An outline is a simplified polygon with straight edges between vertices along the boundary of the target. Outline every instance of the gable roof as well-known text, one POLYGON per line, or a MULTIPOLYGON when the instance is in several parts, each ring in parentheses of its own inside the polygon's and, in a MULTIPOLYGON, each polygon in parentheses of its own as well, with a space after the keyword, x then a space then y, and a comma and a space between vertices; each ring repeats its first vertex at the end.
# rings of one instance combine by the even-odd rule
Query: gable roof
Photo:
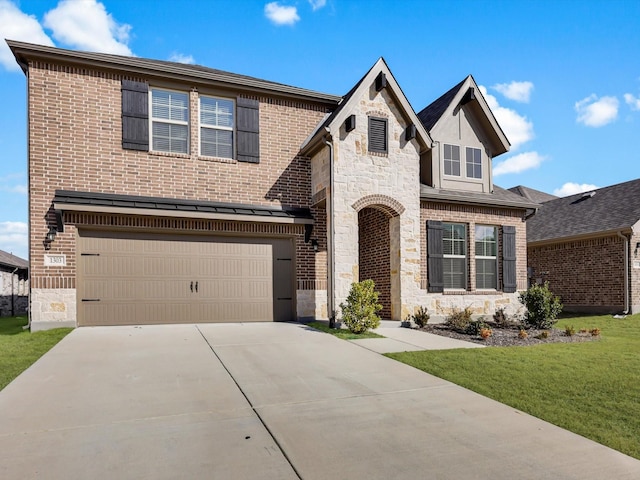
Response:
POLYGON ((269 93, 328 104, 333 108, 338 102, 341 97, 274 82, 197 65, 101 53, 77 51, 33 44, 11 40, 6 40, 22 70, 26 73, 29 60, 34 59, 84 65, 104 69, 110 69, 125 72, 130 75, 140 74, 150 76, 205 82, 209 85, 220 86, 232 86, 236 89, 269 93))
POLYGON ((610 233, 629 229, 640 220, 640 179, 597 189, 592 192, 582 193, 545 202, 537 213, 527 221, 527 243, 565 239, 610 233))
POLYGON ((557 196, 521 185, 509 188, 508 190, 532 201, 540 204, 549 201, 554 200, 559 198, 557 196))
POLYGON ((418 113, 418 117, 431 135, 439 121, 444 117, 446 113, 462 106, 469 109, 481 120, 491 142, 493 150, 491 155, 494 157, 509 151, 510 143, 494 116, 472 75, 468 75, 466 78, 433 102, 418 113))
POLYGON ((339 129, 352 110, 356 101, 374 81, 381 72, 387 77, 387 88, 401 108, 402 113, 416 126, 417 134, 416 138, 423 146, 425 150, 430 149, 433 142, 431 138, 414 111, 382 56, 377 61, 369 70, 351 89, 341 100, 337 108, 322 120, 313 132, 301 146, 302 152, 307 152, 319 143, 326 133, 332 132, 335 136, 335 130, 339 129))
POLYGON ((511 192, 494 184, 494 191, 490 193, 474 192, 442 189, 437 189, 427 185, 420 184, 420 200, 431 201, 450 202, 464 204, 488 206, 486 205, 523 209, 534 209, 539 207, 540 205, 511 192))
POLYGON ((28 261, 25 260, 12 254, 2 250, 0 250, 0 265, 2 265, 13 268, 28 269, 29 265, 28 261))

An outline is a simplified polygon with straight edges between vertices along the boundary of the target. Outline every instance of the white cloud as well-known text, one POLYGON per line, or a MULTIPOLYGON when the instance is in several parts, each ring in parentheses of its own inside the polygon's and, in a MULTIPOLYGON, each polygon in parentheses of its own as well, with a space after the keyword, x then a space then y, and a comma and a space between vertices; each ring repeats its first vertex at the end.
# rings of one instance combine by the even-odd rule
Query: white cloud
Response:
POLYGON ((578 114, 577 118, 577 122, 592 127, 600 127, 612 122, 617 118, 619 103, 617 97, 606 96, 599 98, 593 94, 575 103, 575 109, 578 114))
POLYGON ((195 64, 195 60, 193 56, 191 55, 187 55, 179 53, 174 53, 169 57, 169 61, 187 64, 195 64))
POLYGON ((28 258, 28 227, 26 222, 20 222, 5 221, 0 223, 0 249, 6 251, 22 258, 28 258))
POLYGON ((497 84, 491 87, 499 92, 507 98, 518 102, 527 103, 530 101, 530 96, 534 86, 532 82, 526 81, 523 82, 513 81, 510 83, 497 84))
POLYGON ((631 108, 633 110, 640 110, 640 98, 636 98, 631 94, 628 93, 623 95, 626 102, 631 108))
POLYGON ((480 90, 497 120, 511 144, 511 151, 517 150, 523 144, 534 138, 533 124, 514 110, 500 106, 496 98, 488 93, 484 86, 479 86, 480 90))
POLYGON ((547 158, 534 151, 532 152, 526 152, 516 155, 498 163, 493 168, 493 175, 496 176, 513 173, 519 173, 523 171, 538 168, 540 164, 547 158))
POLYGON ((53 42, 44 32, 40 24, 35 16, 26 14, 19 9, 16 5, 7 0, 0 0, 0 64, 10 71, 20 71, 20 68, 4 39, 15 40, 44 45, 53 46, 53 42))
POLYGON ((311 5, 313 11, 315 11, 322 8, 326 5, 326 0, 308 0, 310 5, 311 5))
POLYGON ((102 3, 95 0, 61 0, 55 8, 47 12, 44 17, 44 26, 53 31, 53 38, 62 43, 78 49, 123 55, 133 55, 127 44, 131 28, 130 24, 118 24, 102 3))
POLYGON ((277 25, 292 25, 299 21, 300 19, 295 6, 284 6, 279 4, 279 2, 271 2, 267 4, 266 3, 264 11, 267 18, 273 23, 277 25))
POLYGON ((591 184, 580 184, 571 182, 567 182, 559 188, 554 190, 553 195, 560 197, 564 197, 584 192, 592 191, 597 189, 601 187, 591 184))
POLYGON ((21 182, 25 181, 24 180, 24 174, 18 173, 12 173, 0 178, 0 191, 22 194, 26 195, 28 190, 26 184, 21 182))

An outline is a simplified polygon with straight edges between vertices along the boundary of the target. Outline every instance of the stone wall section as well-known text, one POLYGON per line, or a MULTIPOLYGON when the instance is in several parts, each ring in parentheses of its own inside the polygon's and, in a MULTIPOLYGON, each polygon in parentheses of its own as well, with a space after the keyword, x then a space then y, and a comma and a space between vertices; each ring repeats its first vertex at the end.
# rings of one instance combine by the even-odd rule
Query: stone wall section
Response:
MULTIPOLYGON (((76 231, 72 225, 65 225, 65 231, 58 234, 49 251, 45 252, 43 241, 50 225, 56 224, 51 202, 57 189, 209 201, 243 203, 273 206, 311 207, 311 159, 298 155, 300 146, 326 113, 327 105, 262 96, 249 96, 260 101, 260 164, 237 162, 233 160, 199 156, 198 99, 199 92, 235 98, 238 92, 221 90, 211 91, 201 84, 176 82, 160 86, 187 92, 190 96, 190 153, 185 155, 124 150, 121 141, 121 73, 38 62, 29 64, 29 145, 31 272, 33 292, 32 301, 39 306, 34 312, 41 320, 58 318, 50 308, 39 307, 55 297, 55 291, 75 290, 76 262, 76 231), (50 267, 44 265, 44 253, 66 255, 66 266, 50 267)), ((315 288, 316 280, 324 281, 326 273, 315 276, 317 260, 312 250, 298 253, 298 272, 312 272, 312 279, 304 273, 296 280, 305 288, 315 288)), ((126 76, 130 80, 147 81, 153 86, 154 79, 126 76)), ((66 305, 66 312, 75 311, 75 303, 66 305)))
POLYGON ((639 243, 640 245, 640 222, 633 227, 633 233, 630 239, 630 253, 630 301, 631 313, 635 314, 640 312, 640 248, 636 248, 639 243))
MULTIPOLYGON (((391 290, 393 308, 392 318, 398 320, 404 318, 418 304, 420 280, 420 250, 419 153, 419 146, 417 140, 405 141, 404 133, 408 123, 386 88, 377 93, 373 85, 360 98, 355 99, 356 105, 352 113, 356 115, 356 129, 347 133, 341 125, 338 131, 332 133, 334 140, 334 205, 336 256, 335 288, 336 306, 345 301, 352 283, 359 279, 358 254, 358 211, 353 205, 364 197, 372 195, 383 195, 392 199, 404 209, 402 213, 396 211, 390 222, 391 290), (368 152, 368 116, 388 119, 388 154, 368 152)), ((360 203, 356 205, 362 208, 372 205, 360 203)))
POLYGON ((9 271, 0 271, 0 317, 15 315, 25 315, 28 309, 29 279, 21 278, 18 274, 13 274, 9 271))

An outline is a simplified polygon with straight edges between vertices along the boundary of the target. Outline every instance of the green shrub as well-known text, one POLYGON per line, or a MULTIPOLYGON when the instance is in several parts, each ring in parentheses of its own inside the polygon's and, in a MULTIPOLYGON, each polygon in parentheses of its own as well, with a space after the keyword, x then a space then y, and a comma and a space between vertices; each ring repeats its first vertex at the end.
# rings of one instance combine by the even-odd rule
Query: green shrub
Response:
POLYGON ((557 317, 562 310, 562 305, 558 296, 555 296, 549 289, 547 281, 542 285, 533 285, 526 291, 519 293, 519 301, 526 306, 527 310, 524 317, 524 325, 530 328, 543 329, 551 328, 557 321, 557 317))
POLYGON ((470 323, 471 323, 471 319, 472 313, 469 307, 468 307, 463 310, 454 309, 451 314, 447 316, 445 320, 445 324, 451 329, 457 331, 461 333, 466 333, 470 323))
POLYGON ((569 326, 569 325, 565 327, 565 335, 567 336, 571 336, 575 335, 576 331, 573 325, 569 326))
POLYGON ((508 315, 503 308, 499 308, 494 312, 493 318, 495 325, 500 328, 511 328, 516 326, 518 322, 513 318, 508 315))
POLYGON ((489 329, 488 325, 484 321, 484 319, 477 320, 473 320, 469 321, 464 333, 471 335, 480 335, 480 332, 484 329, 489 329))
POLYGON ((353 282, 346 302, 339 304, 342 311, 342 321, 352 333, 359 334, 378 327, 380 323, 380 318, 376 313, 383 308, 378 302, 379 293, 375 291, 375 285, 373 280, 367 280, 360 282, 353 282))
POLYGON ((421 306, 414 314, 409 316, 417 325, 421 328, 426 326, 430 317, 428 313, 427 308, 421 306))

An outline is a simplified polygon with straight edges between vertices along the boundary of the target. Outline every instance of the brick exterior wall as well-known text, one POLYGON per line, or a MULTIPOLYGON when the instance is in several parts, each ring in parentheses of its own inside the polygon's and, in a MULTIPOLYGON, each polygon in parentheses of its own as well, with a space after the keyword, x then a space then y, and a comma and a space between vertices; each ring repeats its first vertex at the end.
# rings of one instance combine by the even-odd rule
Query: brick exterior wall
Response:
MULTIPOLYGON (((549 282, 550 289, 561 297, 565 311, 589 311, 603 313, 612 313, 621 312, 624 308, 624 240, 615 235, 606 237, 568 242, 562 242, 541 246, 529 246, 528 251, 529 266, 534 269, 533 279, 549 282)), ((633 288, 638 288, 637 283, 633 288)))
POLYGON ((634 228, 635 234, 631 236, 630 243, 630 303, 632 314, 640 313, 640 248, 636 249, 636 245, 640 243, 640 231, 638 224, 634 228))
POLYGON ((491 315, 500 307, 513 314, 523 309, 517 298, 517 293, 509 294, 501 292, 502 266, 502 227, 507 225, 516 227, 516 260, 517 290, 527 289, 527 261, 526 228, 523 220, 524 210, 493 207, 458 205, 423 200, 421 204, 421 288, 425 290, 424 303, 435 314, 434 320, 441 320, 454 309, 462 309, 469 306, 476 315, 491 315), (428 285, 427 256, 427 230, 426 225, 428 220, 466 224, 467 236, 467 289, 463 292, 454 291, 437 294, 426 293, 428 285), (476 225, 498 226, 498 289, 495 293, 484 290, 476 291, 475 268, 475 247, 474 238, 476 225))
MULTIPOLYGON (((278 206, 309 207, 311 199, 311 168, 309 159, 298 155, 300 145, 323 117, 327 109, 326 105, 261 96, 255 97, 260 103, 260 164, 253 164, 198 156, 198 92, 202 85, 187 83, 161 84, 190 94, 190 153, 185 155, 131 151, 122 149, 121 96, 121 75, 117 73, 41 62, 31 62, 29 68, 29 146, 31 271, 32 287, 39 289, 74 289, 76 272, 75 255, 75 219, 67 218, 64 232, 58 234, 48 253, 66 255, 67 264, 63 267, 45 267, 43 241, 50 225, 55 225, 52 203, 55 190, 59 189, 146 196, 278 206)), ((326 252, 317 256, 297 231, 289 234, 296 236, 298 287, 311 289, 326 283, 326 252), (321 268, 316 276, 316 266, 321 268)), ((315 232, 322 234, 326 221, 320 217, 315 232)), ((220 96, 236 97, 236 91, 217 91, 220 96)), ((126 77, 138 81, 149 81, 153 86, 153 79, 126 77)), ((187 220, 188 225, 195 225, 194 221, 187 220)))
POLYGON ((358 215, 359 239, 359 281, 370 279, 374 281, 376 289, 379 293, 379 302, 384 308, 378 313, 383 319, 391 319, 391 290, 390 247, 389 216, 380 210, 369 208, 361 209, 358 215))

